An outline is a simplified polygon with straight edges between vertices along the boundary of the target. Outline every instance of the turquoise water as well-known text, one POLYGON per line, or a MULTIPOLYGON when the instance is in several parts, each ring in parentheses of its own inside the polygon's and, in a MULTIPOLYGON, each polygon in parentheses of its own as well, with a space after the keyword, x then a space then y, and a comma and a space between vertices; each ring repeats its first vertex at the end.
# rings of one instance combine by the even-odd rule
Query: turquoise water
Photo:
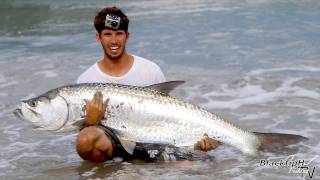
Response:
POLYGON ((249 159, 231 147, 222 147, 209 153, 216 158, 208 162, 159 163, 125 162, 94 164, 82 161, 76 154, 74 148, 75 134, 53 134, 35 131, 12 115, 12 111, 18 104, 20 99, 38 94, 61 85, 73 83, 79 74, 96 61, 102 58, 101 48, 96 42, 92 20, 98 8, 116 5, 122 8, 130 18, 130 27, 131 37, 127 48, 129 52, 151 59, 160 65, 168 80, 184 80, 188 82, 174 92, 175 96, 206 108, 247 129, 255 131, 293 133, 309 137, 310 141, 280 151, 263 153, 264 158, 272 160, 289 159, 293 154, 295 159, 303 159, 310 162, 310 166, 316 166, 314 175, 320 177, 319 156, 320 145, 318 139, 320 126, 319 122, 320 116, 320 2, 315 0, 294 1, 248 0, 231 1, 195 0, 180 1, 176 0, 130 1, 79 1, 73 0, 65 1, 9 0, 0 2, 0 143, 0 176, 6 179, 57 179, 101 178, 132 179, 213 179, 291 179, 301 177, 301 174, 294 173, 287 167, 282 168, 259 166, 259 159, 249 159))

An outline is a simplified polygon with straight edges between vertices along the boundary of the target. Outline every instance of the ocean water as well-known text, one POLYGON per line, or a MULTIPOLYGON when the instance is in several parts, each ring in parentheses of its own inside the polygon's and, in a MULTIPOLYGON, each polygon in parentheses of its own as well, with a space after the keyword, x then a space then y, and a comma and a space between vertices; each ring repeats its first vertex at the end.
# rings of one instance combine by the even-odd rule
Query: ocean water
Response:
POLYGON ((288 179, 309 178, 308 172, 300 173, 298 168, 281 165, 265 165, 262 160, 273 162, 290 162, 303 161, 316 180, 320 177, 320 145, 319 141, 320 129, 320 2, 316 0, 233 0, 182 0, 97 1, 71 0, 66 1, 32 0, 1 0, 0 5, 0 165, 0 179, 274 179, 288 179), (79 74, 102 57, 101 47, 96 42, 92 20, 97 9, 115 5, 122 8, 129 17, 131 37, 127 46, 128 52, 154 60, 162 68, 168 80, 185 80, 187 83, 178 88, 173 95, 207 109, 250 131, 290 133, 302 135, 308 137, 309 141, 267 152, 262 152, 259 158, 246 157, 234 148, 223 146, 208 153, 215 158, 211 161, 177 162, 160 162, 148 163, 140 161, 122 162, 118 160, 97 164, 84 161, 79 158, 74 149, 76 133, 53 134, 34 130, 11 114, 21 99, 33 96, 62 85, 73 83, 79 74))

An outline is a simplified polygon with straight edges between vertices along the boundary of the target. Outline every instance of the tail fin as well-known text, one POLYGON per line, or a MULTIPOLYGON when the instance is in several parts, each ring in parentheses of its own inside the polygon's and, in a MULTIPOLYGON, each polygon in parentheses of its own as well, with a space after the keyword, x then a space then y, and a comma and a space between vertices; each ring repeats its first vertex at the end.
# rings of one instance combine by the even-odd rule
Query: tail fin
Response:
POLYGON ((308 138, 298 135, 290 134, 272 133, 266 133, 256 132, 252 132, 256 135, 257 135, 261 142, 260 149, 271 149, 277 147, 283 147, 288 145, 297 143, 303 141, 308 140, 308 138))

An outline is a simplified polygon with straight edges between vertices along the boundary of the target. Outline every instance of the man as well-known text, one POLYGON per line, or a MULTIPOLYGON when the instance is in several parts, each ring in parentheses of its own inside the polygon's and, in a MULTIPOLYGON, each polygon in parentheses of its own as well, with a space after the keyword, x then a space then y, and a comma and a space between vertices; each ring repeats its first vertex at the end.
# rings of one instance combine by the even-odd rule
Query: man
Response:
POLYGON ((97 13, 94 21, 94 25, 96 30, 96 40, 101 43, 101 45, 104 51, 104 58, 93 65, 82 74, 80 76, 77 81, 78 83, 93 82, 99 82, 124 84, 128 85, 143 86, 164 82, 165 80, 164 76, 161 70, 155 63, 140 57, 126 53, 126 44, 130 36, 128 29, 129 20, 122 11, 114 7, 112 8, 106 8, 97 13))
MULTIPOLYGON (((101 82, 106 83, 113 83, 138 86, 145 86, 160 83, 165 81, 164 75, 159 67, 154 63, 146 59, 130 54, 126 52, 126 44, 130 35, 128 29, 129 19, 119 8, 113 7, 111 8, 105 8, 98 12, 95 18, 94 23, 96 31, 96 40, 101 44, 104 54, 104 58, 93 65, 78 77, 77 83, 101 82)), ((118 140, 110 130, 104 127, 99 126, 100 122, 104 115, 107 107, 107 102, 103 102, 101 92, 97 92, 91 101, 86 101, 86 127, 79 132, 76 145, 77 151, 81 158, 97 162, 101 162, 110 159, 115 156, 129 157, 130 155, 123 149, 118 140)), ((139 157, 143 158, 152 157, 149 152, 153 147, 149 144, 138 144, 133 156, 130 157, 139 157)), ((215 148, 218 144, 217 142, 208 138, 206 138, 196 144, 196 149, 207 150, 215 148)), ((159 145, 158 149, 166 150, 166 147, 159 145)), ((167 146, 170 148, 178 151, 180 150, 167 146)))

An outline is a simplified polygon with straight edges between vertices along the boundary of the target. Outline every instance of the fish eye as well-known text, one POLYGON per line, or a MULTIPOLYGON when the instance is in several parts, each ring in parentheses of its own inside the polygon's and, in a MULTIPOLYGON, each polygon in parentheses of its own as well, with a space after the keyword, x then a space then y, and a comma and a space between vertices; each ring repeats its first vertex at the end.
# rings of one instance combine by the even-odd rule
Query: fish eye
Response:
POLYGON ((32 107, 36 107, 37 106, 37 102, 35 101, 32 101, 28 102, 28 105, 32 107))

